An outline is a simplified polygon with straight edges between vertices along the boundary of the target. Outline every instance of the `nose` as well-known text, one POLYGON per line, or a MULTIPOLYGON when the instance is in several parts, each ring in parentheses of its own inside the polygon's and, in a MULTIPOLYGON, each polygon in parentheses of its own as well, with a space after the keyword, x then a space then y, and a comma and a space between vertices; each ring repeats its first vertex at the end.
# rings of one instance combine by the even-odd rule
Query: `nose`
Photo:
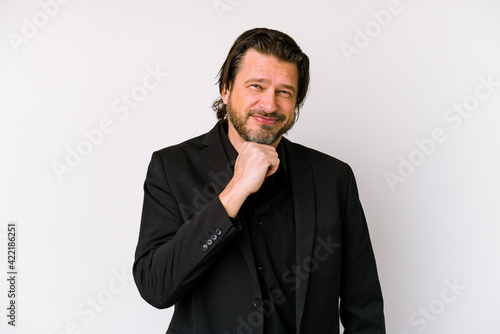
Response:
POLYGON ((266 90, 266 91, 262 93, 261 98, 259 103, 259 107, 267 113, 272 113, 277 111, 278 109, 278 105, 276 99, 276 95, 273 90, 269 89, 266 90))

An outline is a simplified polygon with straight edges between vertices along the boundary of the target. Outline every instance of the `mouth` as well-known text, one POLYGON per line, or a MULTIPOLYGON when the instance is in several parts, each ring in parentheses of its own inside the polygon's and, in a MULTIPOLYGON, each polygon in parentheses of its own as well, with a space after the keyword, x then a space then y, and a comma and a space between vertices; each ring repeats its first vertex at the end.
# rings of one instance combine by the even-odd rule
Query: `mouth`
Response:
POLYGON ((271 125, 275 124, 278 120, 278 118, 272 117, 268 117, 260 115, 254 115, 252 116, 258 123, 266 125, 271 125))

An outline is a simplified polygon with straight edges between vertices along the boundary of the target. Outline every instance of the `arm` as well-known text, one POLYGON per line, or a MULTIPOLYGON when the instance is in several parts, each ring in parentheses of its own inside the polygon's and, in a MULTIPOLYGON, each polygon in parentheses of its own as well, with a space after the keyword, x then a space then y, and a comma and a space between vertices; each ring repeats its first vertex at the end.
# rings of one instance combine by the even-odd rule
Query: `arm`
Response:
POLYGON ((348 166, 348 183, 343 213, 342 238, 342 259, 340 301, 340 315, 346 334, 385 334, 385 325, 383 311, 383 303, 381 290, 377 272, 376 265, 365 218, 359 199, 356 183, 352 170, 348 166))
POLYGON ((220 195, 209 202, 189 221, 184 222, 181 213, 181 206, 187 203, 179 203, 173 194, 166 175, 164 165, 158 153, 153 154, 144 187, 145 192, 140 233, 133 270, 135 282, 143 298, 153 306, 163 308, 173 305, 183 293, 187 293, 224 248, 242 229, 239 220, 230 218, 236 216, 241 206, 249 194, 258 190, 267 176, 275 172, 279 163, 275 149, 271 146, 246 142, 236 161, 234 176, 220 195))
POLYGON ((183 222, 181 211, 168 182, 161 157, 158 153, 154 153, 149 166, 144 188, 144 200, 139 239, 136 251, 133 271, 135 282, 142 297, 149 303, 158 308, 164 308, 173 305, 184 293, 188 292, 221 251, 238 233, 241 228, 236 220, 234 226, 217 196, 204 207, 189 221, 183 222), (207 244, 207 239, 212 239, 211 245, 207 244))

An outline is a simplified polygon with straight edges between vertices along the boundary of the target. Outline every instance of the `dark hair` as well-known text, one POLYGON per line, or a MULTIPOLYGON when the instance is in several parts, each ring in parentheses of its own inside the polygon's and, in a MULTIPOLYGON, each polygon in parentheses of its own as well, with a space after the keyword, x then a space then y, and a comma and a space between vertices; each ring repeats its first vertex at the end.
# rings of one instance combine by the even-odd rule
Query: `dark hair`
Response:
MULTIPOLYGON (((245 32, 238 37, 231 48, 226 59, 221 68, 218 74, 218 79, 219 91, 222 95, 223 90, 230 88, 234 82, 244 55, 249 49, 253 49, 267 56, 273 56, 282 61, 294 63, 297 65, 299 77, 298 82, 298 89, 295 110, 296 108, 296 119, 300 109, 304 104, 308 89, 310 77, 309 74, 309 58, 301 49, 293 39, 288 35, 279 31, 265 28, 255 28, 245 32)), ((212 108, 216 113, 219 122, 224 122, 227 118, 226 106, 220 97, 213 103, 212 108)))

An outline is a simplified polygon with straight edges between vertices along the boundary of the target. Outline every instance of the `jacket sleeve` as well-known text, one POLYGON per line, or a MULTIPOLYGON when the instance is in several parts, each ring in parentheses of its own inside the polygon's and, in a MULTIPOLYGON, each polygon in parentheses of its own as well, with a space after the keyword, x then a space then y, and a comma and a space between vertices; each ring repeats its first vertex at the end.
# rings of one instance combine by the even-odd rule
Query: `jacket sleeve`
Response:
POLYGON ((376 265, 366 221, 360 202, 355 179, 352 170, 348 166, 348 184, 346 192, 343 216, 342 235, 342 257, 340 303, 340 317, 345 329, 345 334, 385 334, 385 327, 382 294, 377 272, 376 265))
POLYGON ((241 230, 239 222, 230 219, 217 196, 206 204, 203 208, 188 221, 184 221, 181 212, 181 208, 169 185, 163 161, 159 153, 155 152, 152 157, 144 186, 144 199, 140 230, 133 268, 134 280, 142 297, 149 303, 158 308, 164 308, 172 306, 182 295, 189 291, 222 250, 241 230))

